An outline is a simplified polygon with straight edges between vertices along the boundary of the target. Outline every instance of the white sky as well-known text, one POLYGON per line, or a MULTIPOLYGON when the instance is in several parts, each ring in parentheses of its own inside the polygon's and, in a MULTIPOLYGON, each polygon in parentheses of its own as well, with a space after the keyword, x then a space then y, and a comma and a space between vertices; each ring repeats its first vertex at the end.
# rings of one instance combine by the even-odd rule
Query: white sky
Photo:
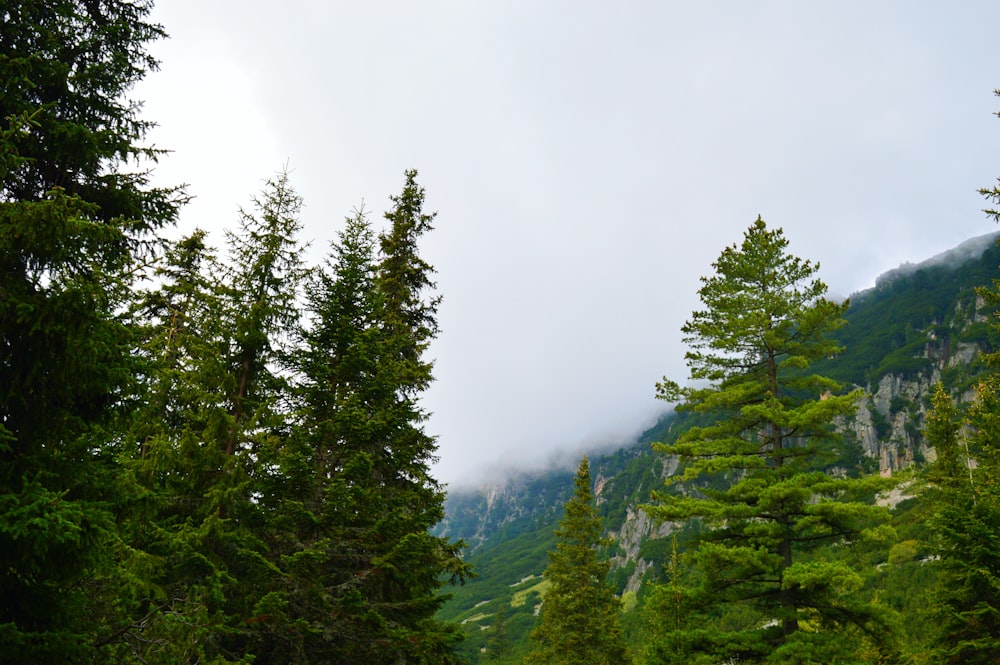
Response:
POLYGON ((221 248, 221 229, 236 226, 237 212, 286 161, 305 204, 302 220, 318 260, 352 209, 363 202, 378 220, 402 185, 404 169, 417 168, 438 228, 423 241, 424 256, 438 269, 442 333, 432 349, 438 380, 424 401, 433 414, 427 429, 440 437, 438 479, 457 486, 508 465, 542 464, 563 451, 627 441, 664 406, 654 400, 654 383, 663 375, 686 378, 679 328, 697 305, 698 279, 726 245, 737 243, 758 214, 785 231, 793 254, 819 262, 832 294, 845 295, 872 285, 879 274, 906 261, 918 261, 993 229, 977 191, 1000 177, 1000 100, 991 93, 1000 83, 1000 3, 994 1, 676 2, 511 1, 344 2, 163 0, 153 15, 172 36, 152 47, 163 66, 134 92, 146 102, 145 117, 160 123, 151 140, 174 151, 156 170, 162 184, 187 183, 196 198, 182 213, 180 231, 208 228, 221 248))

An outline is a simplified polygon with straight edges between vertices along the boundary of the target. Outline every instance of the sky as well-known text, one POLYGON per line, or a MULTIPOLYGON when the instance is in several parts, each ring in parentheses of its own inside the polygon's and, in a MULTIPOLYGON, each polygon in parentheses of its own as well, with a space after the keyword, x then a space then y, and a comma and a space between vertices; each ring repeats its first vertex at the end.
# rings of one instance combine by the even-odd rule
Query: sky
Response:
POLYGON ((821 263, 819 275, 838 298, 874 285, 876 276, 905 262, 918 262, 996 228, 980 210, 987 204, 976 192, 1000 177, 1000 99, 992 91, 1000 86, 1000 2, 907 0, 614 2, 526 0, 334 1, 162 0, 152 15, 172 37, 150 47, 162 66, 132 92, 156 127, 148 139, 171 152, 155 169, 158 184, 187 183, 194 200, 182 211, 177 233, 205 227, 218 247, 267 178, 287 165, 293 186, 305 200, 301 218, 312 261, 319 261, 353 209, 363 205, 377 222, 402 187, 405 169, 416 168, 437 227, 422 241, 423 256, 437 268, 441 333, 431 349, 437 381, 423 398, 439 447, 434 476, 453 488, 480 482, 504 470, 576 460, 582 452, 628 443, 668 406, 655 399, 655 384, 663 375, 683 382, 687 374, 680 328, 697 306, 699 281, 725 246, 737 244, 758 215, 785 233, 792 254, 821 263))

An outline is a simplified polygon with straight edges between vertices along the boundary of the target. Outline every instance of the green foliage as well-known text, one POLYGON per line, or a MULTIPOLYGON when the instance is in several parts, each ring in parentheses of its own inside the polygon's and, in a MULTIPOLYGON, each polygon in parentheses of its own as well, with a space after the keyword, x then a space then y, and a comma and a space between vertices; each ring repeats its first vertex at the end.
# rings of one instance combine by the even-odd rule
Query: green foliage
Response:
POLYGON ((128 163, 156 153, 141 144, 149 124, 137 118, 137 107, 123 95, 156 64, 143 49, 163 31, 146 21, 150 6, 144 2, 29 1, 6 5, 0 35, 0 233, 0 526, 0 635, 5 663, 63 663, 89 659, 117 628, 116 511, 126 500, 108 429, 116 413, 126 408, 136 367, 132 357, 136 331, 123 314, 139 263, 157 243, 149 234, 174 221, 184 194, 176 190, 149 188, 147 176, 128 163))
MULTIPOLYGON (((273 583, 254 607, 249 647, 259 662, 447 663, 453 661, 453 645, 460 637, 457 629, 433 616, 447 597, 436 593, 448 579, 463 579, 468 567, 457 557, 460 545, 428 531, 442 516, 443 493, 428 472, 436 443, 423 430, 419 394, 431 382, 431 367, 422 354, 436 331, 436 297, 426 297, 431 269, 416 253, 418 236, 430 229, 431 216, 422 213, 423 193, 412 170, 389 218, 393 227, 377 240, 383 252, 375 259, 376 236, 365 214, 359 211, 349 218, 324 267, 313 272, 307 298, 307 324, 294 335, 301 343, 290 354, 276 354, 268 336, 257 337, 257 349, 283 361, 297 381, 288 400, 297 406, 278 430, 265 424, 257 451, 258 491, 267 561, 275 570, 273 583)), ((259 318, 292 326, 296 320, 293 299, 279 301, 280 283, 270 282, 276 288, 263 299, 271 305, 285 303, 288 314, 259 318)), ((261 414, 263 403, 247 390, 248 413, 261 414)), ((253 377, 269 367, 266 360, 245 375, 253 377)), ((287 262, 283 274, 295 274, 295 264, 287 262)), ((259 433, 262 423, 258 415, 254 423, 259 433)))
MULTIPOLYGON (((519 580, 543 570, 546 549, 553 547, 551 527, 560 514, 551 508, 555 496, 564 496, 571 478, 561 471, 515 482, 512 487, 493 495, 489 510, 483 493, 452 492, 443 528, 476 544, 466 557, 479 576, 459 589, 441 611, 442 618, 462 622, 466 637, 460 653, 471 663, 480 662, 493 611, 502 603, 510 603, 513 595, 528 603, 511 608, 510 634, 513 649, 508 662, 520 662, 518 654, 533 623, 533 602, 525 591, 538 584, 537 577, 518 584, 519 580)), ((937 625, 931 593, 939 576, 928 527, 930 508, 921 489, 924 483, 921 474, 898 476, 903 497, 892 513, 892 525, 899 537, 822 542, 813 551, 800 551, 799 557, 845 562, 862 576, 863 586, 853 597, 879 615, 886 628, 872 636, 846 629, 844 635, 857 650, 852 657, 863 662, 890 662, 897 651, 904 662, 931 663, 929 638, 937 625)), ((683 411, 664 418, 634 446, 591 459, 593 475, 602 482, 597 508, 607 531, 618 531, 626 520, 677 463, 673 458, 649 454, 649 442, 673 443, 689 427, 708 427, 716 421, 714 414, 683 411)), ((674 635, 664 632, 658 599, 669 580, 673 534, 682 553, 692 550, 702 530, 695 520, 665 537, 642 540, 633 557, 616 560, 608 579, 620 592, 640 566, 649 566, 636 593, 637 609, 622 616, 626 638, 636 653, 659 649, 664 660, 674 635)), ((936 325, 937 341, 930 340, 937 367, 948 359, 948 344, 986 339, 981 348, 994 348, 992 327, 984 323, 971 323, 975 283, 987 283, 992 260, 988 255, 946 269, 958 275, 955 291, 963 295, 944 309, 946 337, 936 325)), ((821 462, 822 469, 832 475, 861 475, 878 471, 878 459, 867 455, 849 426, 842 429, 821 462)), ((902 420, 913 444, 923 441, 923 412, 931 400, 906 400, 900 397, 890 403, 888 413, 902 420)), ((963 394, 973 387, 986 366, 978 356, 969 363, 952 363, 942 371, 942 381, 952 394, 963 394)), ((688 616, 706 626, 752 624, 752 611, 715 608, 700 615, 696 607, 687 607, 688 616)), ((720 491, 728 487, 724 473, 698 479, 674 482, 669 490, 697 495, 707 488, 720 491)), ((903 276, 880 283, 877 291, 888 291, 896 301, 911 302, 923 292, 910 278, 903 276)), ((851 316, 867 308, 869 300, 885 311, 887 303, 873 292, 853 301, 844 314, 849 324, 833 332, 833 338, 857 326, 851 316)), ((698 590, 697 566, 681 557, 683 587, 698 590)), ((901 320, 870 315, 868 332, 899 325, 901 320)), ((812 368, 832 368, 831 375, 852 349, 838 357, 819 360, 812 368)), ((865 502, 876 500, 875 486, 860 497, 865 502)), ((913 455, 918 467, 924 463, 917 448, 913 455)), ((625 551, 616 544, 610 552, 620 557, 625 551)), ((695 657, 680 653, 677 662, 687 662, 695 657)), ((922 355, 927 349, 926 344, 915 351, 922 355)))
POLYGON ((549 564, 543 576, 551 584, 546 592, 538 626, 531 632, 532 650, 524 663, 551 665, 563 663, 604 665, 623 664, 628 662, 620 619, 621 603, 606 580, 610 564, 599 558, 598 549, 602 544, 600 520, 594 508, 589 463, 586 457, 581 462, 574 481, 574 494, 565 507, 565 513, 555 534, 557 539, 556 549, 549 553, 549 564))
MULTIPOLYGON (((979 193, 993 205, 1000 205, 1000 178, 998 178, 998 185, 991 188, 980 188, 979 193)), ((983 211, 994 221, 1000 223, 1000 210, 988 208, 983 211)), ((993 91, 998 96, 1000 96, 1000 89, 993 91)), ((996 112, 994 115, 1000 116, 1000 112, 996 112)))
MULTIPOLYGON (((933 511, 930 523, 939 560, 940 582, 936 590, 937 621, 932 653, 938 663, 993 663, 1000 648, 1000 508, 1000 375, 994 371, 999 357, 995 353, 986 357, 993 371, 976 386, 976 397, 962 421, 952 401, 939 385, 927 423, 927 438, 939 453, 931 477, 933 488, 929 494, 933 511)), ((993 279, 992 288, 981 287, 977 293, 994 309, 1000 302, 1000 281, 993 279)), ((994 204, 1000 199, 1000 189, 980 189, 981 194, 994 204)), ((986 213, 995 220, 1000 219, 996 210, 987 208, 986 213)), ((992 322, 995 333, 1000 329, 995 318, 992 322)))
POLYGON ((853 296, 844 317, 851 323, 832 333, 832 337, 846 350, 835 358, 818 360, 815 370, 842 382, 863 386, 876 383, 884 376, 891 373, 903 378, 913 378, 930 367, 927 350, 946 355, 957 342, 978 342, 987 350, 996 348, 996 334, 987 326, 973 323, 972 318, 977 308, 977 289, 990 283, 1000 259, 1000 247, 990 246, 980 257, 957 266, 942 265, 926 266, 909 273, 901 272, 882 282, 874 289, 853 296))
POLYGON ((879 614, 856 598, 863 580, 843 562, 811 556, 821 544, 856 539, 870 523, 887 518, 885 511, 862 500, 883 484, 879 480, 836 477, 821 471, 837 454, 833 420, 852 411, 859 394, 839 394, 837 382, 807 371, 811 365, 840 351, 828 335, 842 325, 845 308, 823 298, 827 287, 813 276, 817 267, 786 253, 787 241, 780 230, 772 231, 759 218, 746 233, 742 245, 726 248, 714 265, 717 274, 703 279, 699 293, 705 309, 696 311, 682 329, 691 348, 687 355, 692 381, 708 381, 708 386, 684 388, 666 379, 657 388, 662 399, 683 401, 679 408, 710 415, 709 424, 691 427, 673 443, 656 448, 683 461, 683 471, 672 483, 712 479, 693 493, 659 491, 648 511, 663 521, 701 520, 705 529, 690 557, 697 576, 690 593, 695 617, 713 616, 712 622, 691 619, 661 642, 672 645, 662 653, 665 663, 699 654, 716 660, 739 659, 766 662, 842 662, 853 641, 844 638, 882 626, 879 614))
POLYGON ((971 430, 969 449, 977 462, 972 469, 960 440, 963 435, 956 409, 940 387, 935 395, 933 412, 928 419, 927 437, 939 452, 931 477, 934 485, 928 496, 934 511, 930 520, 940 572, 940 582, 936 590, 936 627, 934 644, 937 663, 992 663, 1000 646, 1000 538, 1000 400, 1000 381, 992 377, 983 382, 977 392, 977 398, 968 415, 968 424, 971 430))

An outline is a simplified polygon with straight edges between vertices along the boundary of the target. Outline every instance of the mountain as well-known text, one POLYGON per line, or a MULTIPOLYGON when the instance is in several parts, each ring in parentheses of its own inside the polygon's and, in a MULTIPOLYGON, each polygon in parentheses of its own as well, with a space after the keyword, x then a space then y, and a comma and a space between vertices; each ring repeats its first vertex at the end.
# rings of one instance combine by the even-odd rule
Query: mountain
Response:
MULTIPOLYGON (((976 288, 992 284, 1000 261, 997 233, 970 240, 949 251, 916 264, 906 264, 879 277, 874 288, 852 295, 846 317, 848 324, 836 334, 845 352, 816 366, 817 371, 866 390, 853 415, 838 424, 844 436, 837 473, 880 472, 885 476, 921 464, 934 454, 923 441, 922 428, 932 386, 940 380, 960 401, 968 401, 977 376, 984 368, 980 354, 1000 348, 1000 341, 976 288)), ((573 473, 569 468, 517 474, 503 481, 475 489, 451 492, 445 504, 446 515, 435 533, 466 541, 466 556, 478 577, 459 588, 441 611, 442 618, 462 622, 467 636, 462 650, 469 663, 477 663, 493 629, 493 619, 502 608, 511 649, 504 662, 516 662, 526 650, 527 638, 545 588, 541 575, 555 541, 553 531, 572 489, 573 473)), ((643 603, 643 582, 657 578, 673 546, 670 526, 655 524, 640 507, 676 468, 676 462, 651 450, 651 442, 669 442, 692 423, 693 415, 667 413, 633 444, 611 453, 590 457, 599 511, 608 535, 613 538, 611 579, 621 593, 627 610, 643 603)), ((626 629, 635 635, 641 621, 638 611, 626 612, 626 629)))

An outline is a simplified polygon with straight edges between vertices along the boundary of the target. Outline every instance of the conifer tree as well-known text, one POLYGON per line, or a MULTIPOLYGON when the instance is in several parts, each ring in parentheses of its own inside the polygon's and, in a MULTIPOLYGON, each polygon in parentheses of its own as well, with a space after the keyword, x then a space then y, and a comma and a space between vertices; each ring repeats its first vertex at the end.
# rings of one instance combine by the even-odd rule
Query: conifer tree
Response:
POLYGON ((370 558, 375 550, 371 507, 379 505, 378 487, 370 481, 372 454, 384 444, 376 406, 385 400, 383 382, 377 381, 383 333, 378 325, 375 280, 375 235, 365 214, 358 210, 346 223, 325 264, 310 275, 306 298, 308 325, 300 332, 301 346, 290 359, 298 380, 293 401, 297 411, 289 437, 275 450, 278 473, 263 491, 268 510, 273 513, 268 545, 285 581, 265 599, 269 620, 257 626, 257 652, 265 662, 313 663, 352 661, 377 648, 376 636, 382 625, 366 621, 367 580, 374 567, 370 558))
POLYGON ((265 513, 274 503, 275 456, 286 440, 289 392, 282 371, 288 342, 299 318, 296 296, 303 273, 297 237, 300 202, 284 171, 266 183, 251 212, 241 211, 239 233, 229 233, 231 261, 225 268, 218 263, 199 232, 173 246, 157 271, 160 287, 143 297, 139 313, 147 323, 144 394, 129 433, 136 445, 124 459, 139 493, 145 493, 131 532, 135 560, 146 566, 142 600, 132 611, 143 619, 124 632, 125 644, 107 652, 127 653, 143 662, 242 662, 246 656, 258 656, 260 626, 272 621, 266 601, 280 574, 264 553, 273 528, 265 513))
POLYGON ((227 455, 254 451, 253 432, 271 427, 268 419, 274 417, 287 390, 286 383, 278 368, 287 361, 288 343, 298 325, 300 313, 297 301, 306 272, 302 258, 304 248, 298 239, 302 199, 292 187, 287 168, 266 181, 261 197, 254 197, 252 211, 241 210, 238 231, 226 233, 230 249, 230 268, 227 276, 229 300, 226 316, 232 332, 229 356, 231 379, 229 394, 232 428, 224 447, 227 455))
POLYGON ((391 226, 377 238, 366 216, 360 211, 349 218, 325 266, 314 273, 307 296, 307 323, 289 369, 297 376, 295 423, 277 456, 279 472, 263 496, 282 498, 270 511, 274 525, 270 547, 284 580, 261 604, 270 620, 257 625, 259 662, 453 663, 452 647, 460 635, 456 627, 439 623, 434 615, 446 597, 438 593, 444 578, 465 576, 466 568, 457 556, 460 545, 428 533, 443 515, 443 492, 428 470, 437 444, 422 428, 426 417, 418 398, 431 381, 431 365, 422 355, 436 331, 436 298, 430 292, 432 268, 418 256, 418 239, 430 229, 433 216, 422 213, 424 194, 411 171, 393 209, 386 216, 391 226))
POLYGON ((213 540, 214 555, 223 561, 229 580, 223 610, 229 618, 230 633, 219 641, 225 654, 253 653, 256 662, 268 662, 259 656, 266 647, 259 638, 276 618, 270 602, 275 585, 280 584, 280 573, 266 551, 274 527, 269 518, 277 499, 272 488, 281 472, 277 460, 289 436, 291 395, 289 366, 292 341, 302 315, 298 301, 307 272, 301 259, 305 248, 298 239, 302 200, 291 184, 286 168, 267 180, 259 196, 253 197, 251 210, 241 209, 238 230, 227 233, 229 252, 222 319, 228 333, 223 357, 226 373, 224 392, 227 406, 227 431, 221 440, 205 443, 218 446, 226 459, 206 499, 220 525, 220 537, 213 540))
POLYGON ((113 546, 117 539, 112 508, 120 503, 120 477, 108 436, 100 430, 131 393, 133 330, 123 315, 139 263, 156 245, 152 232, 174 221, 184 193, 150 186, 141 160, 158 154, 142 144, 149 122, 138 118, 139 105, 125 97, 132 86, 157 65, 145 50, 147 43, 162 36, 162 29, 147 21, 150 4, 110 0, 99 2, 26 0, 5 5, 0 32, 0 228, 0 558, 0 642, 5 663, 66 663, 92 657, 95 647, 107 637, 96 599, 107 598, 114 565, 113 546))
POLYGON ((511 642, 509 626, 510 619, 508 609, 508 604, 505 600, 493 615, 484 647, 485 655, 484 663, 498 664, 503 663, 511 649, 511 642))
MULTIPOLYGON (((998 179, 996 184, 990 188, 980 188, 979 193, 988 200, 990 205, 1000 206, 1000 179, 998 179)), ((983 211, 994 221, 1000 223, 1000 209, 996 208, 988 208, 983 211)), ((993 91, 995 95, 1000 96, 1000 88, 993 91)), ((1000 117, 1000 110, 993 114, 1000 117)))
POLYGON ((205 244, 205 232, 198 231, 171 246, 156 271, 159 288, 141 295, 136 315, 144 324, 142 399, 127 425, 125 437, 132 447, 123 447, 121 458, 135 495, 130 514, 120 530, 129 547, 123 560, 125 583, 118 591, 123 600, 132 600, 115 638, 104 645, 104 657, 125 662, 159 663, 194 662, 233 662, 220 653, 220 636, 229 632, 234 621, 223 612, 225 597, 237 583, 228 572, 226 559, 219 553, 216 543, 232 539, 231 530, 211 498, 227 464, 223 443, 230 432, 229 406, 226 400, 227 370, 225 359, 229 333, 223 316, 224 290, 218 280, 221 268, 205 244))
POLYGON ((936 614, 933 659, 941 663, 994 663, 1000 648, 1000 397, 1000 381, 990 376, 977 387, 975 400, 968 411, 969 450, 975 459, 970 460, 959 440, 965 436, 964 425, 950 397, 939 384, 933 397, 933 408, 928 415, 926 431, 928 443, 935 447, 938 457, 930 471, 931 486, 925 498, 933 507, 929 523, 934 539, 940 573, 935 594, 936 614))
POLYGON ((601 523, 595 508, 588 458, 583 457, 574 480, 574 493, 565 506, 565 512, 556 531, 557 548, 549 553, 549 564, 544 573, 544 579, 550 583, 541 609, 539 623, 531 634, 532 650, 524 662, 528 665, 617 665, 629 663, 620 620, 621 604, 607 580, 610 563, 600 557, 599 548, 604 542, 601 536, 601 523))
POLYGON ((684 409, 706 414, 705 425, 690 428, 672 445, 657 445, 658 451, 680 457, 684 472, 670 482, 684 484, 683 492, 658 491, 648 512, 665 521, 701 524, 702 535, 691 555, 701 578, 695 593, 700 607, 729 615, 723 624, 693 626, 670 634, 678 651, 720 662, 730 660, 776 663, 828 663, 849 660, 852 630, 879 627, 876 609, 855 602, 853 595, 863 581, 845 562, 806 557, 821 544, 853 539, 873 521, 887 517, 884 510, 860 500, 880 485, 878 479, 853 479, 825 470, 836 462, 834 420, 853 411, 857 393, 841 394, 838 383, 808 371, 811 364, 840 351, 826 335, 842 324, 845 306, 825 299, 826 286, 813 276, 819 267, 789 254, 782 230, 770 230, 760 218, 745 232, 743 243, 727 247, 713 265, 716 274, 703 278, 699 294, 705 308, 694 312, 682 329, 691 348, 686 356, 694 386, 683 388, 666 378, 658 387, 658 396, 684 409))
POLYGON ((370 537, 382 544, 374 550, 372 575, 367 584, 368 617, 379 624, 385 644, 370 662, 452 663, 452 646, 461 637, 457 627, 436 621, 435 612, 448 597, 438 592, 445 580, 463 580, 469 571, 458 555, 463 543, 432 536, 428 531, 443 518, 444 490, 430 473, 430 464, 436 460, 437 441, 423 429, 428 415, 418 401, 433 379, 433 365, 425 353, 438 331, 436 315, 440 297, 432 293, 434 269, 419 254, 419 239, 433 228, 434 214, 424 213, 425 191, 416 181, 417 171, 408 170, 401 194, 391 197, 393 206, 385 215, 389 227, 379 235, 375 285, 378 301, 378 326, 381 331, 379 367, 374 379, 379 385, 380 397, 373 407, 380 434, 375 446, 367 450, 371 466, 366 476, 377 503, 366 504, 373 519, 370 537))

